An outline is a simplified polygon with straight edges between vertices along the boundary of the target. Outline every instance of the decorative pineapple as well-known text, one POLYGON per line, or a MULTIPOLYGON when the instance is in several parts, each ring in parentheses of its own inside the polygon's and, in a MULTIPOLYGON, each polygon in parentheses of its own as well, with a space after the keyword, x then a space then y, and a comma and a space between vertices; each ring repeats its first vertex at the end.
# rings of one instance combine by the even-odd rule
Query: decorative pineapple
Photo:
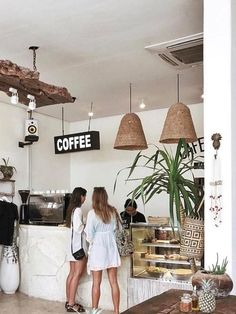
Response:
POLYGON ((202 288, 201 295, 200 293, 199 300, 199 309, 204 313, 212 313, 215 309, 216 305, 215 294, 214 295, 215 288, 212 286, 214 286, 214 282, 211 279, 207 280, 203 279, 201 284, 202 288))

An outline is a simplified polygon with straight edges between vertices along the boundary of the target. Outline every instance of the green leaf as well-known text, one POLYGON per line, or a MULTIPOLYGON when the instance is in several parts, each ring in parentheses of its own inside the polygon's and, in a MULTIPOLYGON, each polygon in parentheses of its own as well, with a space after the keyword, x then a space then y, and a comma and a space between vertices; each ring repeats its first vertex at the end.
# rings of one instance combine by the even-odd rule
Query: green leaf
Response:
POLYGON ((137 163, 142 155, 141 154, 142 151, 140 151, 136 156, 134 161, 132 165, 128 168, 130 168, 130 171, 128 175, 128 178, 131 176, 137 164, 137 163))
POLYGON ((179 230, 181 225, 180 210, 180 203, 181 205, 179 190, 177 186, 175 186, 174 191, 175 206, 176 208, 176 217, 179 230))
POLYGON ((5 166, 8 166, 9 160, 9 156, 7 159, 3 158, 2 159, 4 163, 5 166))
POLYGON ((193 213, 193 207, 189 199, 188 194, 183 185, 180 184, 178 185, 183 197, 185 203, 185 207, 186 206, 188 207, 184 209, 187 210, 187 214, 190 215, 193 213))
MULTIPOLYGON (((164 192, 169 194, 169 205, 170 223, 174 232, 175 216, 177 221, 178 227, 180 230, 180 207, 183 201, 186 214, 190 214, 194 213, 195 205, 198 199, 197 189, 194 183, 194 177, 192 172, 194 159, 192 153, 189 154, 189 148, 184 139, 180 139, 176 149, 175 155, 167 150, 165 145, 163 149, 158 148, 150 157, 143 155, 139 152, 136 156, 131 166, 123 169, 128 170, 128 175, 126 181, 130 181, 139 182, 135 189, 128 194, 135 198, 141 198, 145 204, 157 195, 164 192), (134 177, 135 169, 140 167, 145 168, 149 173, 148 175, 141 177, 134 177), (183 176, 190 173, 192 178, 193 179, 186 178, 183 176), (184 158, 185 153, 190 158, 184 158)), ((115 185, 116 187, 117 179, 116 177, 115 185)), ((117 177, 120 173, 118 171, 117 177)))
POLYGON ((118 171, 118 173, 117 173, 113 188, 113 194, 114 194, 116 189, 118 177, 119 177, 120 173, 127 169, 131 168, 129 167, 125 167, 127 168, 124 168, 118 171))

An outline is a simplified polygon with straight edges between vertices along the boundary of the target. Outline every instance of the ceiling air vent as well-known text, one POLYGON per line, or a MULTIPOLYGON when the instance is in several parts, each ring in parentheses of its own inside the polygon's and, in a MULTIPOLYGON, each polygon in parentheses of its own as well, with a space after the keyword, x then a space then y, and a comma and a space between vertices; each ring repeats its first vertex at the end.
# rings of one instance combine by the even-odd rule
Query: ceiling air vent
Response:
POLYGON ((203 33, 196 34, 162 43, 148 46, 144 48, 153 54, 158 56, 167 63, 173 67, 175 67, 178 69, 182 69, 202 64, 203 60, 203 33))

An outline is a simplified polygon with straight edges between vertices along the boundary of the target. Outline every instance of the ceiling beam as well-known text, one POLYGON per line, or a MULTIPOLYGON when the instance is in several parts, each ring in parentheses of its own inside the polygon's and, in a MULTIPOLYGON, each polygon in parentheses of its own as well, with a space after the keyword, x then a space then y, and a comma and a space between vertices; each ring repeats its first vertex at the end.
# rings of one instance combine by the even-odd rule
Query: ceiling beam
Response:
POLYGON ((28 102, 27 95, 29 94, 35 96, 37 107, 39 107, 57 104, 64 103, 73 103, 76 98, 71 96, 67 89, 64 87, 60 87, 48 84, 39 80, 39 72, 30 70, 29 68, 22 67, 15 64, 8 60, 0 60, 0 90, 4 92, 9 96, 11 96, 11 92, 8 91, 10 87, 16 88, 18 92, 19 102, 28 106, 28 102))

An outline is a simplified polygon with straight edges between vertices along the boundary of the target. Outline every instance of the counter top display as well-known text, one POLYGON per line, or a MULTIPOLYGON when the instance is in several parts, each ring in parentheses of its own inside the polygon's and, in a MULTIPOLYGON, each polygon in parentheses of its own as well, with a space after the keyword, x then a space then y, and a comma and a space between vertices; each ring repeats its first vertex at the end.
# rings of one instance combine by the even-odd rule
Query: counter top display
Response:
MULTIPOLYGON (((68 243, 68 228, 61 226, 20 225, 19 232, 19 254, 21 273, 20 291, 30 296, 51 300, 60 301, 65 302, 65 284, 69 269, 69 264, 66 260, 66 255, 68 243)), ((120 285, 121 299, 120 309, 124 311, 127 307, 127 279, 130 275, 130 257, 122 258, 122 264, 118 271, 118 280, 120 285)), ((85 273, 82 278, 78 291, 78 299, 84 306, 91 306, 91 294, 92 278, 85 273)), ((110 287, 106 272, 104 271, 102 284, 101 288, 102 294, 100 305, 103 309, 112 309, 112 305, 110 291, 110 287)))
MULTIPOLYGON (((180 255, 180 243, 179 239, 174 237, 171 227, 145 223, 137 223, 135 224, 131 224, 131 237, 135 247, 135 251, 132 260, 132 277, 144 278, 176 280, 189 281, 192 275, 192 272, 190 268, 190 264, 187 257, 180 255)), ((197 266, 200 267, 200 261, 197 261, 197 266)))

